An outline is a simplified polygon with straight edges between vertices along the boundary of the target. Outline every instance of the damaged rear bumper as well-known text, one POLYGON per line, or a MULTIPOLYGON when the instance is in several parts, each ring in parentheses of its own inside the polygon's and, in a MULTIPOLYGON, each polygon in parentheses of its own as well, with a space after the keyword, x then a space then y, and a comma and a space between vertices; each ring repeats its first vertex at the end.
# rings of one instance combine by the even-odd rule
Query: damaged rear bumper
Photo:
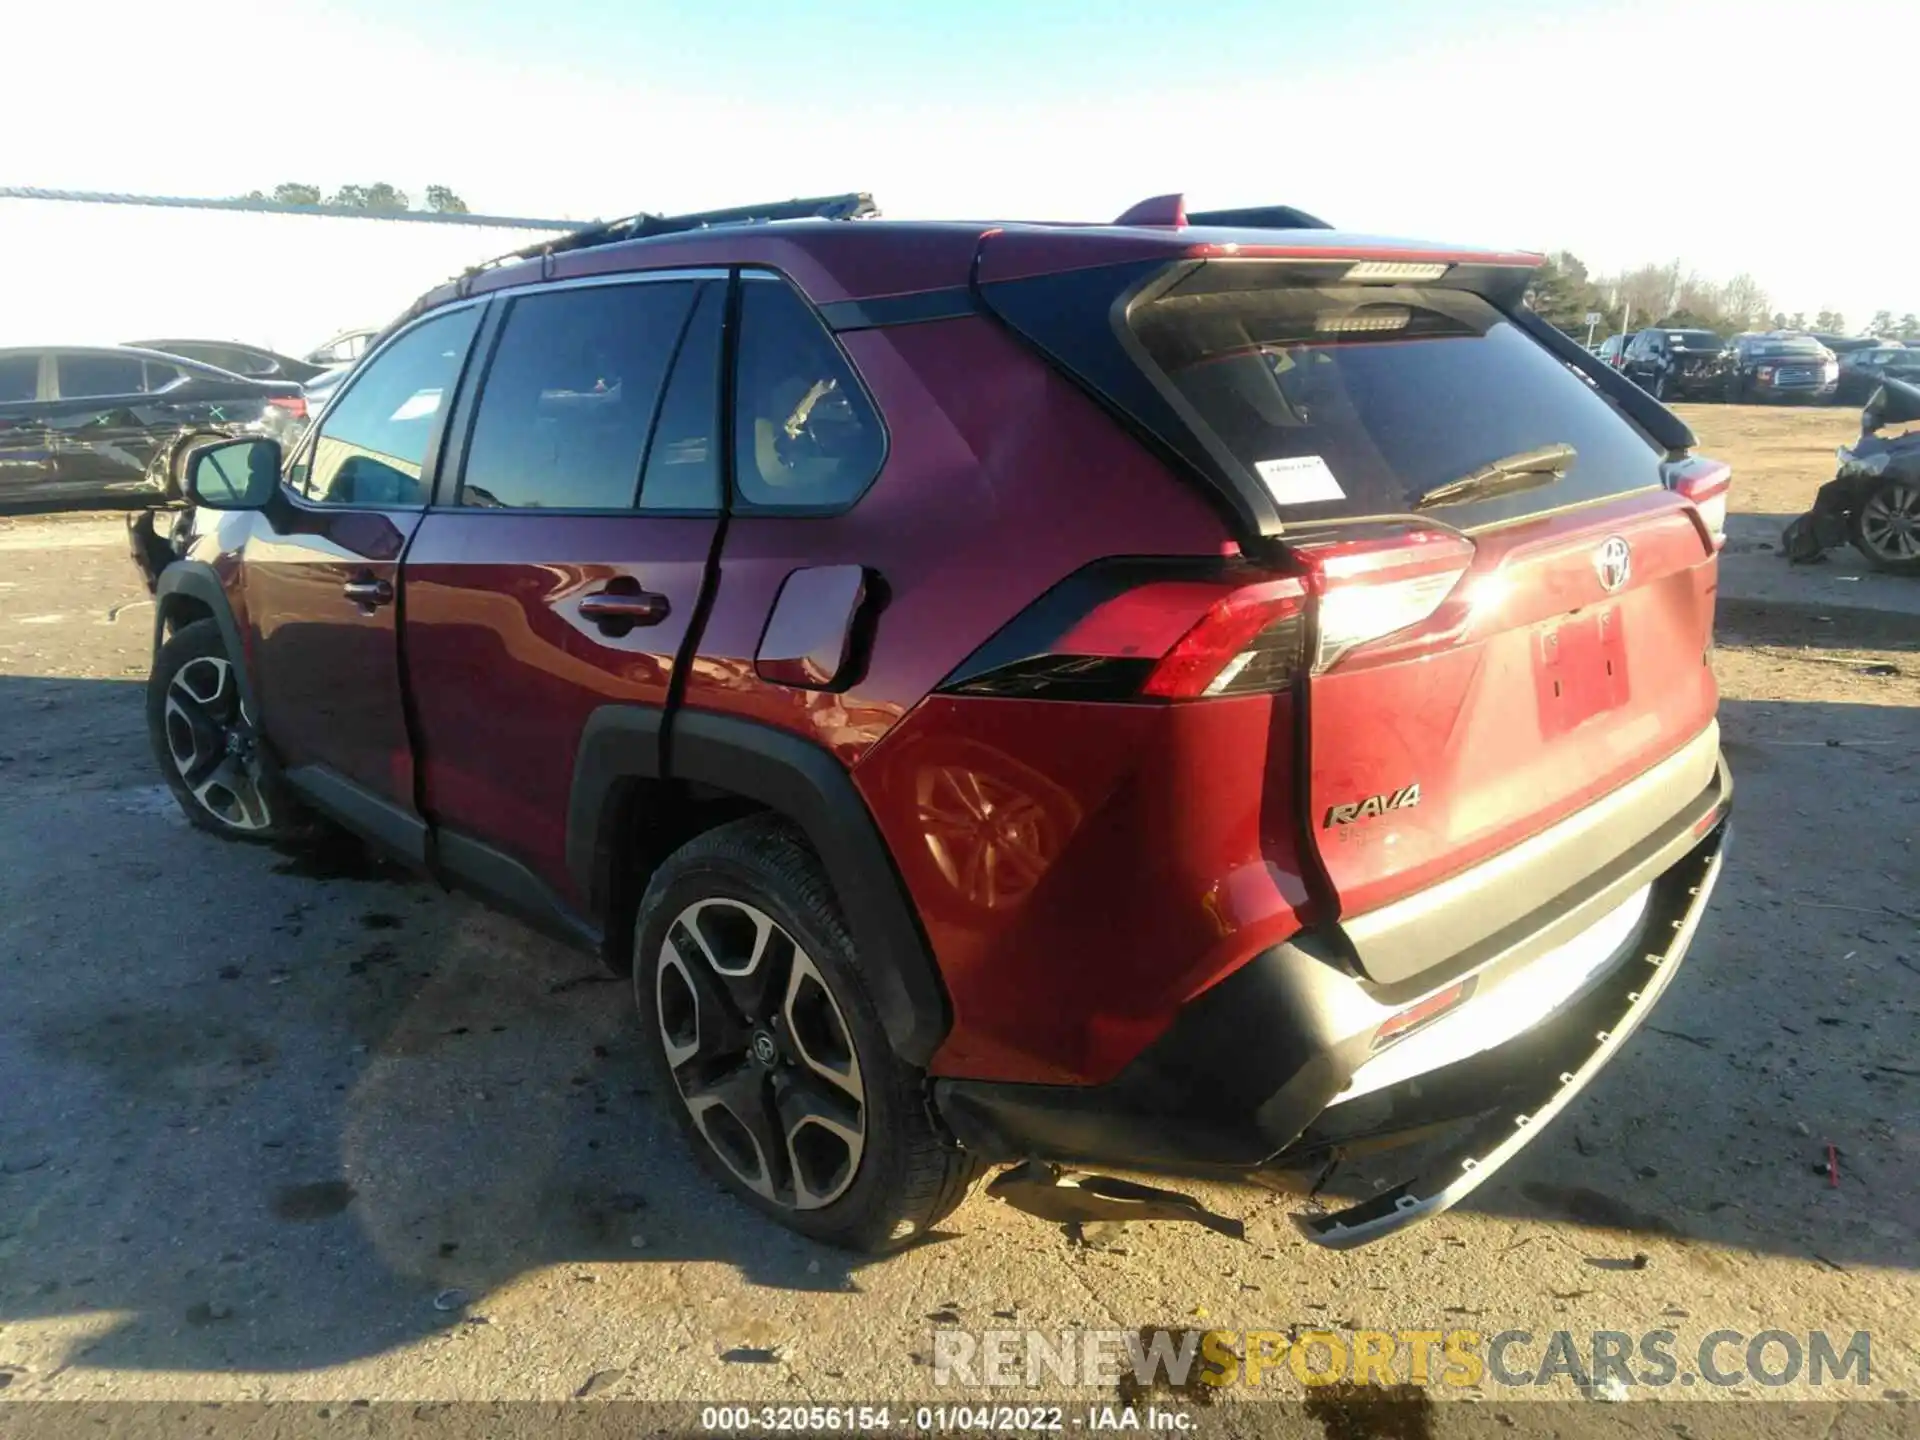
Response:
MULTIPOLYGON (((1045 1160, 1215 1176, 1304 1169, 1364 1150, 1390 1148, 1458 1129, 1460 1137, 1420 1175, 1347 1211, 1297 1218, 1307 1237, 1335 1249, 1369 1243, 1458 1202, 1517 1152, 1594 1077, 1650 1012, 1685 955, 1719 873, 1731 796, 1731 779, 1721 761, 1711 786, 1608 874, 1592 876, 1575 914, 1562 912, 1538 928, 1542 938, 1561 937, 1576 918, 1591 935, 1628 907, 1643 906, 1600 963, 1583 970, 1546 1017, 1486 1050, 1373 1085, 1374 1039, 1377 998, 1381 991, 1292 942, 1264 952, 1190 1003, 1171 1028, 1112 1081, 1097 1086, 1063 1087, 942 1079, 934 1085, 934 1104, 957 1138, 986 1161, 1045 1160)), ((1489 999, 1517 978, 1578 964, 1577 944, 1557 938, 1553 948, 1528 950, 1524 942, 1476 972, 1489 999)), ((1457 1012, 1463 1027, 1478 1025, 1470 1002, 1457 1012)))
POLYGON ((1392 1107, 1388 1130, 1342 1142, 1336 1132, 1305 1135, 1302 1150, 1336 1156, 1347 1144, 1428 1130, 1495 1096, 1499 1102, 1417 1176, 1360 1204, 1326 1215, 1294 1217, 1303 1234, 1321 1245, 1343 1249, 1366 1244, 1457 1204, 1518 1153, 1593 1079, 1647 1017, 1680 966, 1720 873, 1726 829, 1724 822, 1678 869, 1650 907, 1638 954, 1615 967, 1568 1009, 1512 1042, 1441 1071, 1431 1072, 1383 1094, 1392 1107))

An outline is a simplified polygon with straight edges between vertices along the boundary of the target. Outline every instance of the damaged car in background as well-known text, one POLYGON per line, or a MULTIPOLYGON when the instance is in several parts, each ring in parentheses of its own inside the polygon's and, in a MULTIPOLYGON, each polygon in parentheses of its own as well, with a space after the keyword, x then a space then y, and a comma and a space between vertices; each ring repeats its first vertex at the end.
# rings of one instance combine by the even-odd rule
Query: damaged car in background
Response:
POLYGON ((299 383, 241 376, 179 356, 130 347, 55 347, 0 349, 0 514, 29 514, 78 509, 146 509, 172 499, 170 463, 179 447, 195 436, 216 439, 253 435, 289 442, 304 423, 308 408, 299 383))
POLYGON ((1836 477, 1821 487, 1811 509, 1785 527, 1781 552, 1798 564, 1820 560, 1834 546, 1848 541, 1875 567, 1893 574, 1920 576, 1920 424, 1920 386, 1888 376, 1862 410, 1859 439, 1838 449, 1836 477), (1910 427, 1895 434, 1882 433, 1901 424, 1910 427))

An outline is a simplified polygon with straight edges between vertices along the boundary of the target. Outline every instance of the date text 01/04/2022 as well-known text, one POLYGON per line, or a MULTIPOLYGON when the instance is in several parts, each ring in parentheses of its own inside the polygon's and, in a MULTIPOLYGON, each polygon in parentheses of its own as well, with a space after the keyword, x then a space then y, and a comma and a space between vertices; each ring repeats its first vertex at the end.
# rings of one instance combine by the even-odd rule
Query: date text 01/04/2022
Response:
POLYGON ((880 1405, 709 1406, 701 1409, 701 1430, 721 1434, 850 1432, 855 1433, 1029 1433, 1151 1431, 1180 1434, 1195 1428, 1187 1411, 1149 1406, 1142 1410, 1120 1405, 1097 1405, 1072 1414, 1060 1406, 961 1405, 898 1407, 880 1405))

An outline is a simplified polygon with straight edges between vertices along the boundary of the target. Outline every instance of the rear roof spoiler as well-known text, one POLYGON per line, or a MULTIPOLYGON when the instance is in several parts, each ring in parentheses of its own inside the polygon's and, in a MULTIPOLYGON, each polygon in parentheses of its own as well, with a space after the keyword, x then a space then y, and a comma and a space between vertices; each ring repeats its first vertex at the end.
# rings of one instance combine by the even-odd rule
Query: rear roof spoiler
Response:
POLYGON ((1292 206, 1276 205, 1196 212, 1187 212, 1184 195, 1176 193, 1149 198, 1129 208, 1114 221, 1114 225, 1183 227, 1192 226, 1275 230, 1332 229, 1329 223, 1292 206))

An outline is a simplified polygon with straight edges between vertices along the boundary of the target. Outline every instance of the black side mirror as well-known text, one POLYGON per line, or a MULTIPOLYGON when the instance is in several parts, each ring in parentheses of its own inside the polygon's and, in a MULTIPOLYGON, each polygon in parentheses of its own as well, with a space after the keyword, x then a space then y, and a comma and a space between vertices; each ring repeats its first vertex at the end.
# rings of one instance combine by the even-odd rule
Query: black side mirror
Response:
POLYGON ((261 438, 246 438, 204 446, 191 451, 186 462, 185 493, 192 502, 215 510, 256 510, 264 508, 277 493, 282 465, 282 451, 277 441, 261 438))

